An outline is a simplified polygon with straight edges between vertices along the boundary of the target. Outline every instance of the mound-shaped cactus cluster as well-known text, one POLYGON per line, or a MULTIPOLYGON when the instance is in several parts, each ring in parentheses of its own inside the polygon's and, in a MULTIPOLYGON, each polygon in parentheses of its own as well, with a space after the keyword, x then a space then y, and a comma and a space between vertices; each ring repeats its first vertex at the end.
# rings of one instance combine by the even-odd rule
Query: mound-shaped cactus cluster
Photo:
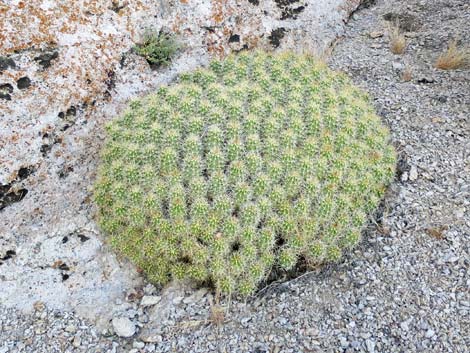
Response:
POLYGON ((339 259, 343 250, 357 244, 368 213, 375 209, 394 173, 395 153, 389 142, 389 133, 368 103, 366 95, 354 87, 344 75, 331 71, 311 57, 285 53, 280 55, 244 52, 221 61, 213 61, 209 68, 182 75, 177 84, 160 88, 157 93, 131 103, 126 112, 109 125, 95 195, 99 208, 99 221, 115 248, 135 262, 153 282, 164 283, 173 278, 187 278, 212 284, 222 293, 251 294, 274 266, 291 270, 300 259, 310 264, 339 259))

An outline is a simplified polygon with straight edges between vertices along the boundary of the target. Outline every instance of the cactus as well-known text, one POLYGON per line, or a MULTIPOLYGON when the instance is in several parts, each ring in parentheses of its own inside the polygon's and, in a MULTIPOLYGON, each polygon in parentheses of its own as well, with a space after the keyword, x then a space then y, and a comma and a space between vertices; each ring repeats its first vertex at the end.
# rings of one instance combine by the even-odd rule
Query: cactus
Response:
POLYGON ((353 86, 345 75, 333 72, 312 57, 290 53, 270 54, 258 52, 245 52, 212 62, 208 68, 182 74, 177 84, 162 87, 154 94, 132 102, 122 115, 107 126, 107 136, 94 195, 99 208, 99 224, 117 250, 134 261, 153 282, 163 284, 173 278, 185 278, 201 283, 212 283, 220 293, 247 295, 252 294, 273 268, 292 269, 301 259, 311 266, 327 261, 337 261, 342 253, 356 244, 369 214, 375 209, 394 173, 396 157, 386 129, 375 114, 365 94, 353 86))

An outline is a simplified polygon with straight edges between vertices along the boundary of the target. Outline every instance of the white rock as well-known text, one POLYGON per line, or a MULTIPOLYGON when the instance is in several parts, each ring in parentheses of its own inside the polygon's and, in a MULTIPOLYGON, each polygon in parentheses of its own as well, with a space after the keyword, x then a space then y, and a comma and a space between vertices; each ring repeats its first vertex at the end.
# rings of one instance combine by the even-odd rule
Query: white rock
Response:
POLYGON ((404 64, 403 64, 400 62, 392 62, 392 68, 397 71, 400 71, 404 69, 404 64))
POLYGON ((418 178, 418 174, 417 167, 413 165, 410 170, 409 175, 409 180, 413 181, 417 179, 418 178))
POLYGON ((374 39, 378 38, 383 37, 384 33, 381 31, 373 31, 369 33, 369 36, 373 39, 374 39))
POLYGON ((81 338, 79 336, 75 336, 72 343, 74 347, 78 348, 79 346, 80 348, 81 342, 81 338))
POLYGON ((465 208, 459 208, 455 210, 454 213, 455 216, 460 219, 463 219, 465 214, 466 210, 465 208))
POLYGON ((133 348, 140 349, 144 348, 145 347, 145 343, 140 341, 134 341, 133 344, 133 348))
POLYGON ((76 327, 73 325, 69 325, 65 327, 65 331, 69 333, 75 333, 76 331, 76 327))
POLYGON ((401 180, 402 182, 406 182, 408 180, 409 176, 408 177, 408 172, 404 172, 401 176, 401 180))
POLYGON ((155 305, 160 302, 161 298, 160 296, 144 296, 140 304, 142 306, 151 306, 155 305))
POLYGON ((172 299, 172 304, 177 305, 181 303, 184 297, 183 296, 179 296, 172 299))
POLYGON ((130 319, 123 317, 118 317, 120 318, 115 318, 112 320, 112 324, 115 332, 117 336, 124 337, 130 337, 134 335, 135 331, 135 325, 130 319))
POLYGON ((143 341, 147 343, 158 343, 162 342, 163 339, 161 335, 155 334, 143 334, 145 335, 141 335, 140 338, 143 341))
POLYGON ((368 352, 372 353, 375 352, 375 342, 374 342, 371 340, 370 339, 366 339, 366 345, 368 352))

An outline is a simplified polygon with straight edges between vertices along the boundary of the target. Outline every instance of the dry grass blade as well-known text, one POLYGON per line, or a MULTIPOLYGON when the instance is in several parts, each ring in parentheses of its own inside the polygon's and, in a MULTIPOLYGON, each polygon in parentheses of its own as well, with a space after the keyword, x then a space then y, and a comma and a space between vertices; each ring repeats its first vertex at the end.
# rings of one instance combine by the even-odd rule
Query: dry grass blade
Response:
POLYGON ((458 48, 456 39, 449 43, 447 50, 439 56, 435 64, 436 68, 444 70, 452 70, 462 68, 468 66, 470 63, 470 50, 467 48, 458 48))
POLYGON ((447 229, 448 231, 448 226, 445 225, 443 226, 428 228, 426 228, 425 231, 431 236, 437 239, 441 240, 445 238, 445 236, 444 234, 447 229))
POLYGON ((403 54, 405 50, 406 46, 406 39, 404 35, 401 31, 398 23, 395 23, 395 24, 389 27, 390 51, 394 54, 403 54))
POLYGON ((403 81, 407 82, 411 81, 413 74, 412 76, 412 71, 410 67, 408 66, 407 65, 403 71, 401 76, 403 81))
POLYGON ((224 323, 225 319, 225 315, 224 310, 220 305, 217 304, 212 306, 211 307, 210 322, 212 322, 214 324, 218 327, 219 327, 224 323))
POLYGON ((216 293, 215 300, 209 299, 210 310, 210 314, 209 321, 213 324, 219 329, 224 322, 226 322, 225 312, 224 308, 220 305, 220 293, 216 293))

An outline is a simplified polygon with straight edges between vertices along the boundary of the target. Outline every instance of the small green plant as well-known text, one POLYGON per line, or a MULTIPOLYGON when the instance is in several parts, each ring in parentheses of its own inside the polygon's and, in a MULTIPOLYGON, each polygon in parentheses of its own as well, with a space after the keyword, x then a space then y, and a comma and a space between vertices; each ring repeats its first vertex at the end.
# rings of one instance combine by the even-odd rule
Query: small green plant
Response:
POLYGON ((124 114, 109 124, 94 196, 99 208, 99 225, 110 237, 111 244, 144 271, 150 281, 163 284, 174 278, 213 284, 218 293, 250 295, 274 268, 290 270, 301 260, 312 266, 327 261, 337 261, 343 252, 358 242, 368 214, 376 208, 394 174, 396 155, 389 141, 389 134, 369 104, 366 94, 353 86, 345 75, 333 72, 312 57, 286 53, 277 55, 260 52, 244 52, 211 63, 209 68, 181 75, 178 84, 161 87, 155 94, 132 102, 124 114))
POLYGON ((141 43, 137 44, 134 49, 137 54, 145 58, 150 65, 160 66, 169 64, 172 58, 180 47, 180 46, 172 35, 161 31, 159 33, 151 32, 146 32, 141 43))

